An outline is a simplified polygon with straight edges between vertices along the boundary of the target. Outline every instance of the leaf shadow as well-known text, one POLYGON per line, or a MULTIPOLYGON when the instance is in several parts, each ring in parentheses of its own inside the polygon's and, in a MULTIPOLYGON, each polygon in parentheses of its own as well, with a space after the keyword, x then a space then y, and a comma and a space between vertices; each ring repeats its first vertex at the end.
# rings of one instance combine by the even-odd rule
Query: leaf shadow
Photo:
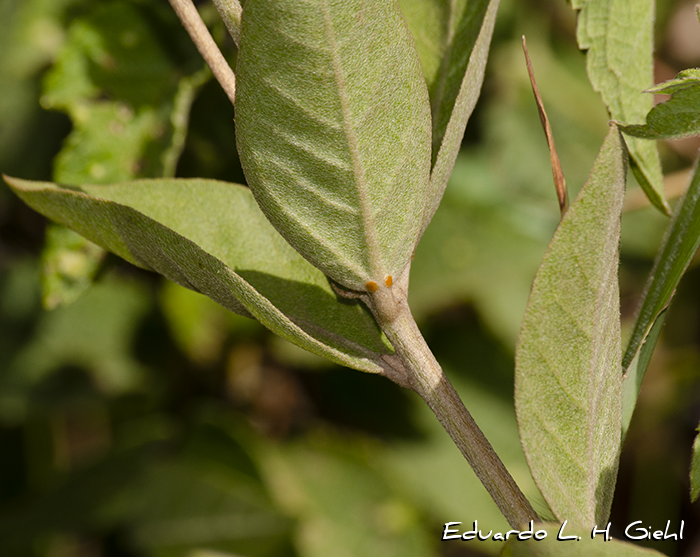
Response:
POLYGON ((388 349, 382 343, 382 332, 367 307, 357 299, 347 299, 314 284, 287 279, 267 273, 254 270, 235 270, 239 275, 298 325, 307 330, 311 329, 327 338, 333 345, 345 339, 376 352, 388 353, 388 349))

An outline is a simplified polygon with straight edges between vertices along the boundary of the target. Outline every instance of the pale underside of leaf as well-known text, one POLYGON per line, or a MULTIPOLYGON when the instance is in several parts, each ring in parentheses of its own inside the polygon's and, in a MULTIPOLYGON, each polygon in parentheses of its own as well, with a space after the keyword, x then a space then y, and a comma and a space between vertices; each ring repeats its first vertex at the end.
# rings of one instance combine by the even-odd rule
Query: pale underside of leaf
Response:
MULTIPOLYGON (((653 38, 654 2, 634 4, 624 0, 578 0, 572 3, 572 7, 579 10, 577 33, 579 47, 587 52, 587 66, 589 78, 594 89, 600 93, 612 119, 630 123, 640 122, 653 106, 653 97, 643 92, 653 85, 653 38)), ((662 170, 656 144, 631 137, 627 142, 631 164, 630 168, 653 205, 666 214, 671 214, 664 195, 662 170)))
POLYGON ((139 266, 153 270, 184 286, 201 292, 232 311, 256 318, 273 331, 294 343, 343 365, 375 373, 384 373, 387 366, 382 356, 392 353, 388 343, 367 311, 357 303, 337 299, 325 276, 299 256, 272 228, 257 207, 249 190, 241 186, 208 180, 147 180, 109 186, 61 187, 51 183, 31 182, 6 178, 17 194, 33 208, 55 220, 72 228, 110 251, 139 266))
POLYGON ((427 91, 412 41, 396 3, 383 0, 331 2, 249 0, 244 8, 241 51, 238 60, 237 140, 247 180, 263 211, 283 236, 308 260, 340 284, 353 290, 364 290, 367 280, 383 281, 386 275, 399 276, 409 263, 420 224, 419 218, 429 176, 430 154, 430 111, 427 91))
POLYGON ((534 478, 555 515, 581 527, 607 522, 616 476, 620 442, 621 403, 621 363, 618 270, 621 207, 624 196, 627 154, 619 131, 613 126, 601 149, 587 183, 560 223, 535 278, 523 323, 516 353, 516 408, 523 446, 534 478))

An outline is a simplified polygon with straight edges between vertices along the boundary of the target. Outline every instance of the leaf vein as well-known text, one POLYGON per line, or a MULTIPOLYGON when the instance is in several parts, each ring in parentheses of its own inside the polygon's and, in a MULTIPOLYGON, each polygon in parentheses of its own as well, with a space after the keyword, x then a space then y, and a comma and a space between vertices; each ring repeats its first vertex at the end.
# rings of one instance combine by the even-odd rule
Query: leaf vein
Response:
POLYGON ((326 127, 336 130, 342 130, 341 126, 336 122, 331 119, 323 118, 319 112, 320 111, 314 111, 304 105, 302 101, 290 92, 286 90, 280 85, 271 80, 269 77, 264 77, 260 82, 270 88, 285 100, 291 103, 297 109, 310 119, 317 122, 326 127))
POLYGON ((270 153, 266 160, 273 166, 277 167, 281 174, 286 174, 293 183, 301 187, 305 191, 314 195, 324 203, 329 205, 339 210, 352 215, 357 215, 358 212, 356 208, 336 199, 330 198, 326 191, 320 191, 315 187, 313 182, 308 180, 302 175, 292 172, 289 162, 278 158, 275 153, 270 153))

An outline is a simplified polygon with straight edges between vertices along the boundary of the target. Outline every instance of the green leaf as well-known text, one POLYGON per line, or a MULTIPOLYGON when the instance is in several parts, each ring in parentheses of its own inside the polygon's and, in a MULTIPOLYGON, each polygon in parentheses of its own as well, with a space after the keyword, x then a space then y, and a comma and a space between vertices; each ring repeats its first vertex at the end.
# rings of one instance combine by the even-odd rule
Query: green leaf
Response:
POLYGON ((351 290, 364 291, 369 280, 382 284, 386 276, 399 277, 409 264, 420 227, 420 215, 425 199, 430 167, 430 119, 428 95, 413 42, 396 3, 384 0, 332 2, 249 0, 245 6, 237 74, 236 131, 242 165, 251 188, 264 213, 295 249, 330 277, 351 290))
MULTIPOLYGON (((192 427, 182 421, 141 413, 126 435, 119 431, 118 447, 92 463, 83 463, 61 477, 61 481, 40 491, 20 509, 4 514, 0 526, 0 551, 4 555, 28 555, 38 538, 49 538, 61 533, 89 531, 96 539, 103 539, 116 533, 138 556, 183 557, 196 549, 217 550, 230 553, 210 553, 219 557, 276 557, 295 554, 290 550, 295 523, 277 509, 258 473, 250 452, 215 423, 200 423, 192 427), (121 436, 129 438, 126 448, 121 436)), ((98 406, 107 420, 109 406, 98 406)), ((75 405, 67 408, 75 413, 75 405)))
MULTIPOLYGON (((134 357, 131 348, 134 332, 152 307, 148 292, 142 285, 110 275, 93 287, 78 302, 51 312, 44 312, 36 326, 36 333, 32 340, 21 345, 16 355, 4 369, 0 381, 0 415, 3 420, 16 421, 22 419, 36 401, 36 396, 51 375, 67 367, 78 366, 88 373, 93 383, 101 392, 111 395, 119 395, 137 390, 143 385, 146 367, 134 357)), ((55 402, 66 394, 63 390, 54 388, 39 396, 39 400, 55 402)))
POLYGON ((625 362, 629 355, 631 346, 629 344, 623 359, 622 407, 622 436, 624 440, 632 418, 645 373, 650 361, 664 323, 666 310, 664 308, 658 315, 649 328, 636 353, 632 358, 629 365, 625 367, 625 362))
MULTIPOLYGON (((648 2, 633 6, 625 0, 572 0, 572 8, 580 10, 578 17, 577 36, 579 47, 587 52, 587 66, 589 78, 594 89, 599 92, 613 119, 628 122, 640 121, 653 106, 653 98, 643 92, 653 85, 653 39, 654 3, 648 2)), ((664 213, 671 214, 664 196, 662 171, 657 146, 652 143, 633 138, 627 142, 631 163, 630 168, 652 204, 664 213)))
POLYGON ((681 279, 691 262, 700 244, 700 173, 696 163, 696 167, 687 191, 682 201, 677 204, 673 217, 668 226, 665 238, 656 258, 633 331, 622 361, 624 376, 623 388, 626 394, 623 403, 624 420, 622 430, 627 431, 646 369, 660 331, 665 311, 669 304, 681 279))
POLYGON ((420 513, 398 489, 398 485, 391 475, 378 468, 373 458, 374 451, 367 451, 367 440, 356 436, 322 434, 309 436, 290 443, 270 445, 264 449, 266 466, 278 500, 283 503, 287 512, 296 517, 304 534, 298 538, 298 552, 305 557, 358 557, 362 556, 403 557, 431 557, 435 555, 433 544, 434 535, 427 527, 420 513))
POLYGON ((80 297, 90 286, 102 262, 105 252, 98 246, 66 227, 50 224, 46 230, 45 244, 42 253, 42 295, 44 308, 54 309, 60 305, 70 304, 80 297))
POLYGON ((617 276, 619 259, 620 217, 626 178, 626 151, 619 131, 613 125, 595 162, 588 181, 565 215, 556 231, 534 280, 516 351, 515 400, 522 442, 534 479, 555 515, 581 527, 607 522, 616 479, 620 444, 621 397, 621 367, 619 290, 617 276))
POLYGON ((430 184, 422 219, 422 231, 429 224, 440 202, 460 148, 465 128, 478 99, 480 93, 498 6, 500 0, 460 0, 448 3, 435 0, 420 2, 409 0, 399 0, 402 12, 414 38, 430 97, 432 117, 432 168, 430 184))
MULTIPOLYGON (((700 434, 695 437, 692 449, 692 456, 690 473, 691 495, 691 502, 696 502, 700 494, 700 434)), ((695 430, 700 432, 700 425, 699 428, 695 430)))
POLYGON ((4 0, 0 5, 0 19, 3 23, 3 31, 0 37, 0 121, 0 169, 18 171, 27 148, 31 144, 35 157, 27 170, 31 172, 37 168, 37 145, 32 141, 37 137, 44 139, 52 135, 44 128, 40 136, 33 136, 33 129, 41 112, 38 102, 37 77, 56 56, 64 39, 61 21, 66 11, 77 0, 4 0))
MULTIPOLYGON (((664 557, 657 551, 614 539, 605 540, 602 534, 598 534, 595 539, 591 539, 591 530, 586 531, 572 528, 569 522, 561 533, 562 538, 569 536, 576 536, 580 539, 564 540, 558 540, 557 536, 562 528, 562 524, 534 524, 534 531, 542 530, 546 532, 546 538, 539 540, 530 539, 521 541, 514 537, 510 537, 502 554, 503 557, 645 557, 664 557)), ((607 524, 598 524, 597 529, 604 529, 607 524)))
MULTIPOLYGON (((208 70, 191 70, 191 75, 182 75, 182 63, 176 63, 160 43, 152 22, 134 5, 119 1, 103 2, 70 23, 65 43, 58 54, 56 62, 44 80, 43 107, 64 111, 71 119, 73 128, 55 162, 53 179, 61 183, 111 183, 139 177, 173 176, 186 137, 190 106, 198 89, 209 77, 208 70)), ((45 262, 43 281, 45 306, 49 307, 72 302, 88 287, 104 256, 103 251, 95 249, 69 231, 59 232, 52 226, 42 256, 45 262), (55 258, 82 260, 85 273, 79 278, 56 271, 63 264, 55 258)))
POLYGON ((674 139, 700 134, 700 70, 695 69, 681 71, 675 79, 668 81, 648 90, 649 93, 672 94, 671 99, 654 107, 648 114, 644 125, 634 125, 622 126, 621 130, 632 136, 647 139, 674 139))
POLYGON ((699 82, 700 84, 700 69, 696 68, 691 68, 679 72, 676 78, 658 84, 647 90, 647 92, 657 94, 673 94, 682 90, 696 87, 699 82))
POLYGON ((151 463, 131 486, 134 508, 128 535, 131 543, 147 555, 184 556, 188 551, 197 546, 234 552, 238 555, 269 557, 279 554, 292 530, 293 522, 275 509, 258 481, 227 466, 201 458, 189 457, 151 463))
POLYGON ((181 180, 170 179, 137 181, 109 186, 62 187, 55 184, 5 178, 15 192, 34 209, 75 230, 110 251, 139 266, 152 269, 179 284, 203 293, 234 312, 253 317, 284 338, 337 363, 365 371, 381 373, 386 366, 381 356, 390 352, 388 345, 368 311, 357 302, 338 300, 325 276, 299 256, 272 228, 256 205, 249 190, 242 186, 204 179, 181 180))
POLYGON ((70 25, 66 43, 44 81, 43 106, 67 112, 73 123, 73 129, 55 163, 54 180, 63 183, 112 183, 137 177, 174 176, 175 165, 183 146, 186 133, 189 109, 197 90, 210 74, 197 67, 188 75, 182 75, 182 63, 175 62, 160 41, 152 23, 133 4, 120 1, 103 2, 83 17, 75 19, 70 25))
MULTIPOLYGON (((203 366, 210 366, 218 362, 232 326, 231 320, 242 321, 251 325, 253 330, 259 326, 256 322, 241 318, 225 309, 210 299, 202 295, 171 282, 167 282, 159 289, 159 306, 166 319, 170 333, 178 348, 194 362, 203 366)), ((241 330, 236 330, 237 335, 243 336, 241 330)))

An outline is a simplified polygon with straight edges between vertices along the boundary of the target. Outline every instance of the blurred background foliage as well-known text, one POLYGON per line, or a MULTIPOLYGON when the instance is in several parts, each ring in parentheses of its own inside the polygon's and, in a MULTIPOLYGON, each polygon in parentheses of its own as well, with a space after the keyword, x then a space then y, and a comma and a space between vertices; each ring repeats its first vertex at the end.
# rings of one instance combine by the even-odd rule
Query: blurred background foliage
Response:
MULTIPOLYGON (((255 322, 230 314, 205 298, 120 261, 70 231, 44 222, 0 185, 0 555, 11 557, 349 557, 354 556, 461 557, 498 554, 498 543, 439 542, 444 522, 456 521, 504 531, 506 523, 434 417, 419 398, 384 379, 334 366, 269 334, 255 322)), ((584 55, 575 46, 575 15, 564 0, 503 0, 481 100, 472 118, 445 198, 415 255, 410 302, 430 345, 505 463, 544 517, 549 513, 531 479, 518 440, 513 404, 513 350, 532 278, 559 218, 548 155, 520 49, 520 36, 525 34, 572 195, 582 186, 607 129, 607 113, 586 79, 584 55)), ((138 177, 201 176, 245 183, 236 155, 232 107, 203 64, 167 3, 160 0, 0 0, 0 170, 8 175, 72 183, 106 183, 138 177)), ((700 509, 688 501, 689 451, 700 416, 700 272, 695 266, 682 281, 650 369, 624 449, 612 519, 614 528, 638 519, 656 528, 686 520, 683 542, 654 542, 666 555, 700 556, 700 509)), ((666 222, 631 182, 623 222, 621 281, 623 322, 628 328, 666 222)), ((700 30, 690 2, 657 0, 657 82, 670 78, 681 69, 700 65, 700 30)), ((694 138, 661 145, 668 195, 676 199, 700 143, 694 138)), ((236 50, 209 4, 199 6, 231 64, 236 50)))

